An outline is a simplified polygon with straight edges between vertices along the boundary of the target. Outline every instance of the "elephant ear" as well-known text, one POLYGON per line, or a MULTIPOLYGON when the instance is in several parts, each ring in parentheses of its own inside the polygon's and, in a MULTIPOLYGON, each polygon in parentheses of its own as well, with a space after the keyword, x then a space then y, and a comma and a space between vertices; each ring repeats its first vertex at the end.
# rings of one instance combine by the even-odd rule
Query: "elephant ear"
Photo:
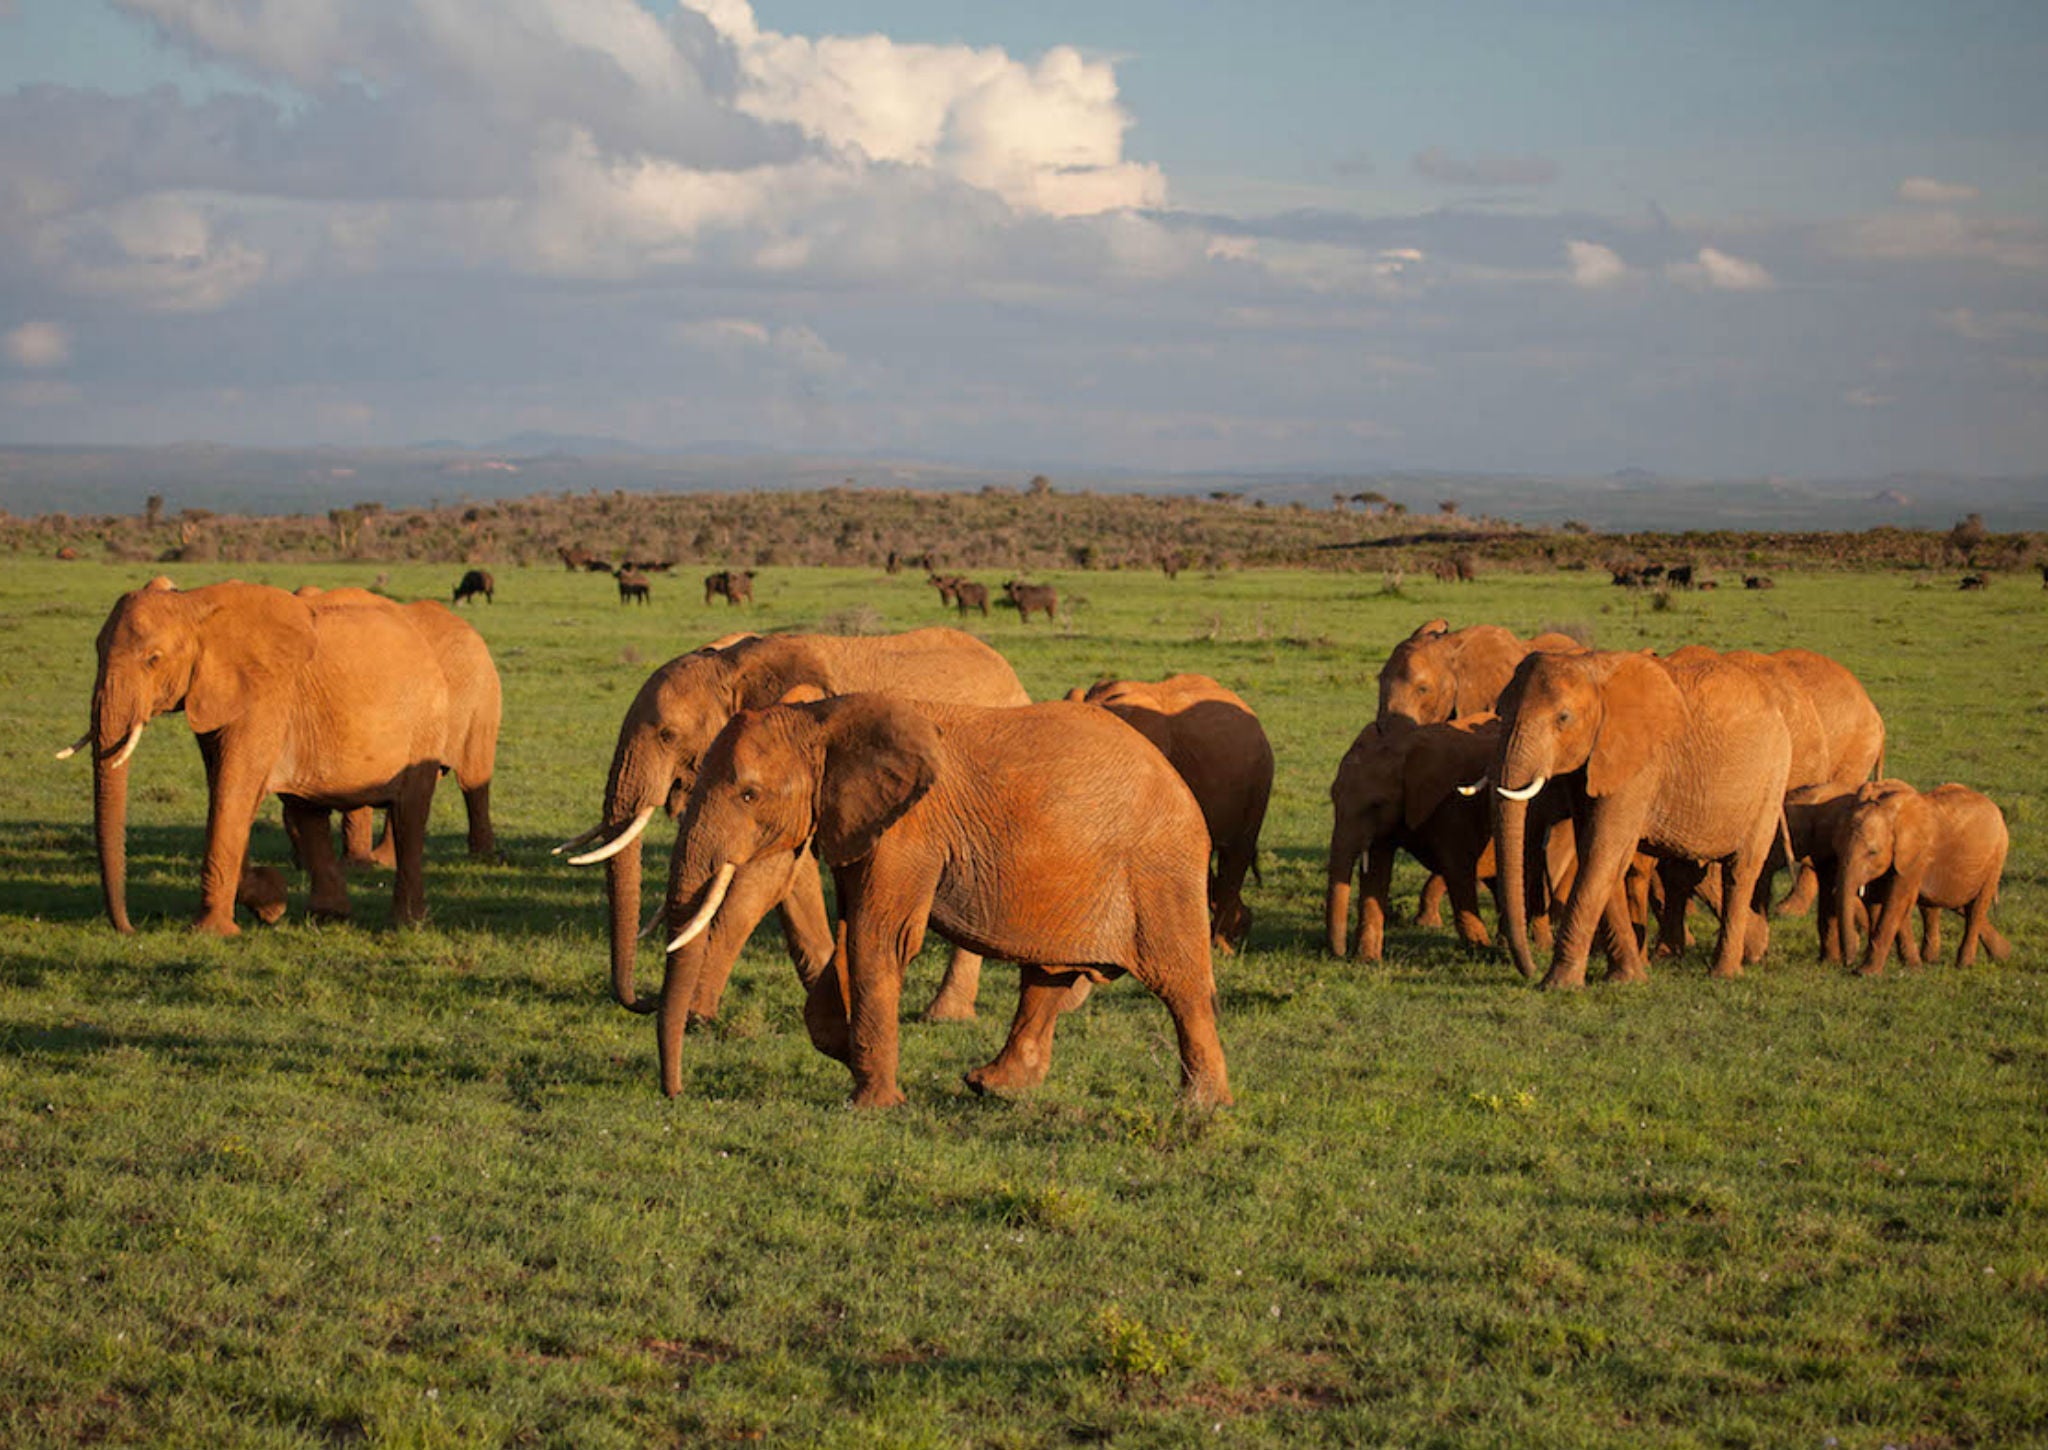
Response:
POLYGON ((1677 744, 1684 725, 1684 705, 1676 685, 1658 661, 1642 655, 1624 654, 1611 660, 1598 689, 1596 706, 1601 716, 1588 759, 1586 785, 1589 796, 1598 797, 1613 794, 1657 764, 1677 744))
POLYGON ((1901 793, 1892 801, 1894 834, 1892 868, 1903 873, 1930 865, 1937 842, 1938 830, 1934 814, 1923 793, 1901 793))
POLYGON ((824 665, 812 652, 785 639, 755 636, 736 642, 723 653, 730 671, 728 678, 729 704, 732 711, 765 709, 785 699, 802 687, 811 687, 817 694, 803 698, 821 699, 833 692, 824 665))
POLYGON ((1425 622, 1416 628, 1407 639, 1411 642, 1420 641, 1435 636, 1440 636, 1448 632, 1449 628, 1447 619, 1437 618, 1425 622))
POLYGON ((308 603, 269 586, 228 583, 192 593, 208 595, 195 621, 200 643, 184 709, 193 732, 207 734, 243 716, 256 702, 289 688, 292 680, 314 656, 315 637, 308 603))
POLYGON ((817 819, 817 855, 829 865, 844 866, 871 853, 883 834, 924 797, 936 779, 939 733, 936 726, 901 702, 874 693, 837 697, 818 707, 826 736, 817 819))
MULTIPOLYGON (((1408 754, 1403 771, 1404 820, 1409 831, 1419 828, 1459 786, 1468 786, 1488 774, 1498 739, 1498 731, 1476 732, 1465 730, 1445 734, 1434 742, 1419 738, 1408 754)), ((1491 722, 1495 717, 1487 715, 1478 718, 1491 722)))

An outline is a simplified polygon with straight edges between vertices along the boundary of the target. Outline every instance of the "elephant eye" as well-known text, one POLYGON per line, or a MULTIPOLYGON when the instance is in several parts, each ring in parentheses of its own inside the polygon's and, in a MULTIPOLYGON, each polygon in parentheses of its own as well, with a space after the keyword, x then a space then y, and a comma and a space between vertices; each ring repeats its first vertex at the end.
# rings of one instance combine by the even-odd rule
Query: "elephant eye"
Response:
POLYGON ((750 804, 756 801, 758 797, 758 791, 752 787, 746 787, 740 791, 739 798, 742 803, 750 804))

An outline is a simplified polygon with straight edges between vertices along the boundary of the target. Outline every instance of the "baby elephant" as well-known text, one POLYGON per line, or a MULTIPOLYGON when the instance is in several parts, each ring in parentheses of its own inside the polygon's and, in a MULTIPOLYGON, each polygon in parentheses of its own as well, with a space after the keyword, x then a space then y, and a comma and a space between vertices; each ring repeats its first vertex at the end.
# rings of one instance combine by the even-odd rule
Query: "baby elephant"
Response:
POLYGON ((1989 920, 2010 843, 2006 826, 1998 806, 1980 793, 1952 782, 1925 793, 1902 781, 1883 780, 1859 788, 1857 804, 1836 835, 1840 919, 1845 936, 1853 932, 1855 896, 1867 885, 1884 885, 1884 903, 1877 915, 1858 971, 1866 975, 1880 973, 1896 941, 1909 966, 1940 951, 1939 911, 1954 910, 1964 914, 1965 926, 1955 961, 1958 968, 1973 965, 1980 940, 1995 960, 2006 960, 2011 947, 1989 920), (1916 904, 1923 913, 1924 942, 1916 947, 1904 921, 1916 904))
MULTIPOLYGON (((668 894, 673 954, 712 925, 738 868, 766 858, 791 858, 810 844, 833 872, 843 921, 833 970, 820 974, 804 1013, 813 1043, 851 1068, 856 1106, 898 1105, 898 1005, 905 967, 930 928, 953 943, 1022 965, 1021 1000, 1006 1043, 996 1060, 967 1076, 977 1091, 1035 1086, 1047 1072, 1055 1022, 1082 978, 1099 981, 1130 973, 1163 1001, 1177 1030, 1183 1094, 1198 1104, 1231 1102, 1216 1022, 1206 891, 1208 837, 1197 801, 1164 757, 1131 728, 1094 707, 1066 701, 1006 708, 927 704, 880 694, 855 694, 737 714, 707 749, 680 828, 668 894)), ((664 1091, 677 1092, 681 1012, 659 1020, 664 1091)), ((675 1000, 692 1000, 687 982, 675 1000)))

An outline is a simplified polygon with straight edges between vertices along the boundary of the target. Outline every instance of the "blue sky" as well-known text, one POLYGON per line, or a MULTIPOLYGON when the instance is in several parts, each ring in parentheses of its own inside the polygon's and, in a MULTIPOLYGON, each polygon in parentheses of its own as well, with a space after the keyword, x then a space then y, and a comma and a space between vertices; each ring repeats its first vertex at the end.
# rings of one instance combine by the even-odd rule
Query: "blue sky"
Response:
POLYGON ((997 7, 893 0, 0 0, 0 441, 378 443, 541 430, 609 435, 664 448, 733 440, 803 451, 892 453, 1037 468, 1252 469, 1392 467, 1745 476, 2048 471, 2048 5, 1700 4, 1045 3, 997 7))

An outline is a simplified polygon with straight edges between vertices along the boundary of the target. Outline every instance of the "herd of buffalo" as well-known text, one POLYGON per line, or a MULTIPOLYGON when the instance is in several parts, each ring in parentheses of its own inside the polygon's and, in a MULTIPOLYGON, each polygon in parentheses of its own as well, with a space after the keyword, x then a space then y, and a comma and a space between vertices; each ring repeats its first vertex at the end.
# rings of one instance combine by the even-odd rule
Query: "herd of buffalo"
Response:
MULTIPOLYGON (((815 1046, 849 1066, 857 1104, 897 1103, 897 1026, 905 966, 933 931, 956 948, 929 1019, 971 1016, 983 956, 1021 965, 1017 1012, 999 1056, 967 1077, 977 1091, 1027 1089, 1045 1077, 1056 1023, 1099 983, 1129 973, 1160 998, 1173 1020, 1186 1096, 1211 1105, 1231 1100, 1216 1022, 1212 955, 1242 949, 1253 921, 1244 896, 1274 778, 1274 752, 1250 705, 1208 676, 1108 681, 1033 705, 1004 657, 974 636, 941 627, 880 636, 734 634, 655 669, 623 717, 596 825, 559 849, 576 865, 605 866, 613 994, 621 1005, 654 1018, 663 1090, 677 1093, 687 1024, 716 1015, 728 973, 759 921, 776 911, 805 996, 803 1020, 815 1046), (657 811, 679 823, 660 908, 643 925, 640 845, 657 811), (636 985, 637 942, 657 929, 666 946, 658 991, 636 985), (832 870, 839 919, 828 914, 819 867, 832 870)), ((1329 951, 1380 960, 1398 852, 1427 868, 1417 921, 1437 923, 1446 896, 1463 940, 1491 944, 1478 904, 1486 889, 1514 965, 1546 986, 1579 986, 1596 951, 1614 980, 1642 980, 1650 958, 1683 952, 1692 902, 1718 917, 1712 972, 1732 977, 1767 953, 1773 918, 1812 913, 1821 958, 1875 974, 1896 950, 1911 965, 1939 954, 1943 911, 1963 914, 1957 964, 2010 952, 1990 918, 2008 849, 1996 804, 1960 784, 1924 790, 1885 775, 1883 717, 1850 671, 1816 652, 1598 651, 1568 637, 1429 621, 1399 643, 1380 668, 1378 710, 1335 767, 1325 909, 1329 951)), ((234 935, 237 905, 271 922, 284 910, 282 872, 248 861, 249 832, 262 799, 275 794, 316 915, 347 915, 344 860, 378 859, 394 868, 397 920, 419 921, 425 820, 437 776, 453 772, 469 806, 471 851, 493 853, 488 796, 500 719, 499 678, 479 635, 438 601, 401 605, 371 591, 223 584, 185 591, 160 578, 120 598, 101 630, 89 731, 60 757, 91 747, 100 871, 110 920, 124 932, 127 765, 150 718, 181 709, 198 738, 210 794, 198 929, 234 935), (343 813, 343 858, 334 853, 332 813, 343 813)), ((955 608, 988 607, 986 586, 934 572, 929 580, 955 608)), ((1052 616, 1051 590, 1014 581, 1013 603, 1052 616)), ((490 575, 471 570, 454 600, 494 596, 490 575)), ((751 575, 728 570, 717 592, 739 603, 751 575)))

